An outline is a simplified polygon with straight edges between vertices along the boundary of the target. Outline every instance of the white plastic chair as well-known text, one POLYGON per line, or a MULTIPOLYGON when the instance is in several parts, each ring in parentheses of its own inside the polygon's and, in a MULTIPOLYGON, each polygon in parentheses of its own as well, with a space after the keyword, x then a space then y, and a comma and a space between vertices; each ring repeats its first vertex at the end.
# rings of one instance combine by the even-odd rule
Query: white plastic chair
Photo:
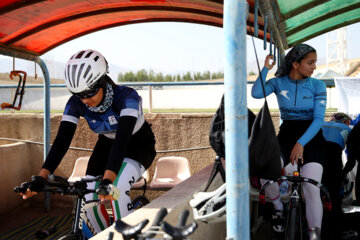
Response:
POLYGON ((152 180, 150 186, 151 189, 169 189, 173 187, 191 176, 188 160, 183 157, 178 157, 172 156, 170 157, 162 157, 157 161, 153 179, 152 180))
POLYGON ((73 171, 71 175, 68 180, 70 182, 74 182, 80 180, 81 177, 85 177, 86 175, 86 171, 88 163, 90 157, 89 156, 87 157, 81 157, 77 159, 74 166, 73 171))

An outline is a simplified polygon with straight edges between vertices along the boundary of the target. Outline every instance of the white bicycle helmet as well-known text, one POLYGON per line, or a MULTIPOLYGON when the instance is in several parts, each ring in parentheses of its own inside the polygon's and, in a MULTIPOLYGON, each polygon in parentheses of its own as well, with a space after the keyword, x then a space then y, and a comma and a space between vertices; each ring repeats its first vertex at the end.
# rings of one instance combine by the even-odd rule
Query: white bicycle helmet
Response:
POLYGON ((226 220, 226 183, 225 183, 216 190, 212 192, 199 192, 194 194, 194 198, 190 201, 190 205, 193 210, 194 220, 200 220, 204 222, 211 223, 221 222, 226 220))
POLYGON ((68 61, 65 68, 65 76, 66 84, 71 93, 78 93, 90 90, 95 86, 99 79, 101 79, 108 71, 108 64, 105 58, 99 52, 89 49, 91 50, 84 50, 80 51, 72 56, 68 61))

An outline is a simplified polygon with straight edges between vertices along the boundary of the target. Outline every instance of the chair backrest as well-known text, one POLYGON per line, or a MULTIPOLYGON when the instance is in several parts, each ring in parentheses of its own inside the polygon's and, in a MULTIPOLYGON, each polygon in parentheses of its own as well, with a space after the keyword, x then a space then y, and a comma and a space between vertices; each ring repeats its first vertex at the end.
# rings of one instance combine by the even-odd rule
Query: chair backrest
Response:
POLYGON ((74 166, 73 171, 70 177, 69 176, 69 181, 75 181, 80 178, 86 176, 86 171, 88 163, 90 157, 89 156, 87 157, 81 157, 77 159, 74 166))
POLYGON ((179 157, 173 156, 171 157, 162 157, 157 161, 153 179, 150 185, 151 188, 170 188, 191 176, 188 160, 183 157, 179 157))

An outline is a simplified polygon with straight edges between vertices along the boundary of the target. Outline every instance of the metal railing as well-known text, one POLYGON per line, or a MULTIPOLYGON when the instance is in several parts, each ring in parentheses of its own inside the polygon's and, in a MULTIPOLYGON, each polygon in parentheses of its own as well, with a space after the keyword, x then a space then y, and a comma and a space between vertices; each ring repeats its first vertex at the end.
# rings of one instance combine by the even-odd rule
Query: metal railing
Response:
MULTIPOLYGON (((128 86, 133 87, 146 87, 148 88, 149 98, 149 112, 151 113, 153 110, 153 89, 158 89, 159 87, 168 86, 193 86, 216 85, 224 85, 224 81, 206 81, 202 82, 196 81, 192 81, 186 82, 187 81, 183 82, 130 82, 121 82, 117 84, 119 84, 128 86)), ((326 85, 329 89, 335 87, 334 80, 335 79, 321 79, 326 85)), ((0 85, 0 89, 16 89, 17 85, 0 85)), ((36 85, 34 84, 30 84, 25 86, 25 88, 42 88, 45 87, 41 84, 36 85)), ((66 88, 66 84, 52 84, 51 83, 50 88, 66 88)), ((247 81, 247 84, 252 84, 256 81, 247 81)))

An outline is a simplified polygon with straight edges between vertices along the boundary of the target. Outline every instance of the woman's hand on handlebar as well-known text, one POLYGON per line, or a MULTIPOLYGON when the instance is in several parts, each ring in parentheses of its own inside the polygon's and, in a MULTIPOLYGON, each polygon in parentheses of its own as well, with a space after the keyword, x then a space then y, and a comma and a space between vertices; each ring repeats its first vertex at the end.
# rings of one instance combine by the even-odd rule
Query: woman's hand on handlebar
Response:
MULTIPOLYGON (((32 188, 35 186, 31 186, 31 184, 36 185, 36 183, 34 182, 29 182, 29 186, 26 191, 25 193, 20 192, 19 194, 21 195, 24 200, 32 197, 38 193, 32 188)), ((47 179, 47 177, 50 173, 50 171, 46 169, 41 169, 38 175, 46 179, 47 179)), ((36 186, 35 187, 36 189, 36 186)))
POLYGON ((293 166, 296 162, 296 165, 298 162, 298 160, 300 157, 302 164, 304 160, 303 158, 303 154, 304 148, 301 144, 297 142, 293 148, 290 155, 290 161, 293 166))
POLYGON ((112 171, 110 170, 106 170, 104 174, 103 179, 98 187, 97 192, 100 200, 103 202, 106 200, 117 200, 119 197, 119 190, 113 185, 112 184, 115 180, 117 175, 112 171))

